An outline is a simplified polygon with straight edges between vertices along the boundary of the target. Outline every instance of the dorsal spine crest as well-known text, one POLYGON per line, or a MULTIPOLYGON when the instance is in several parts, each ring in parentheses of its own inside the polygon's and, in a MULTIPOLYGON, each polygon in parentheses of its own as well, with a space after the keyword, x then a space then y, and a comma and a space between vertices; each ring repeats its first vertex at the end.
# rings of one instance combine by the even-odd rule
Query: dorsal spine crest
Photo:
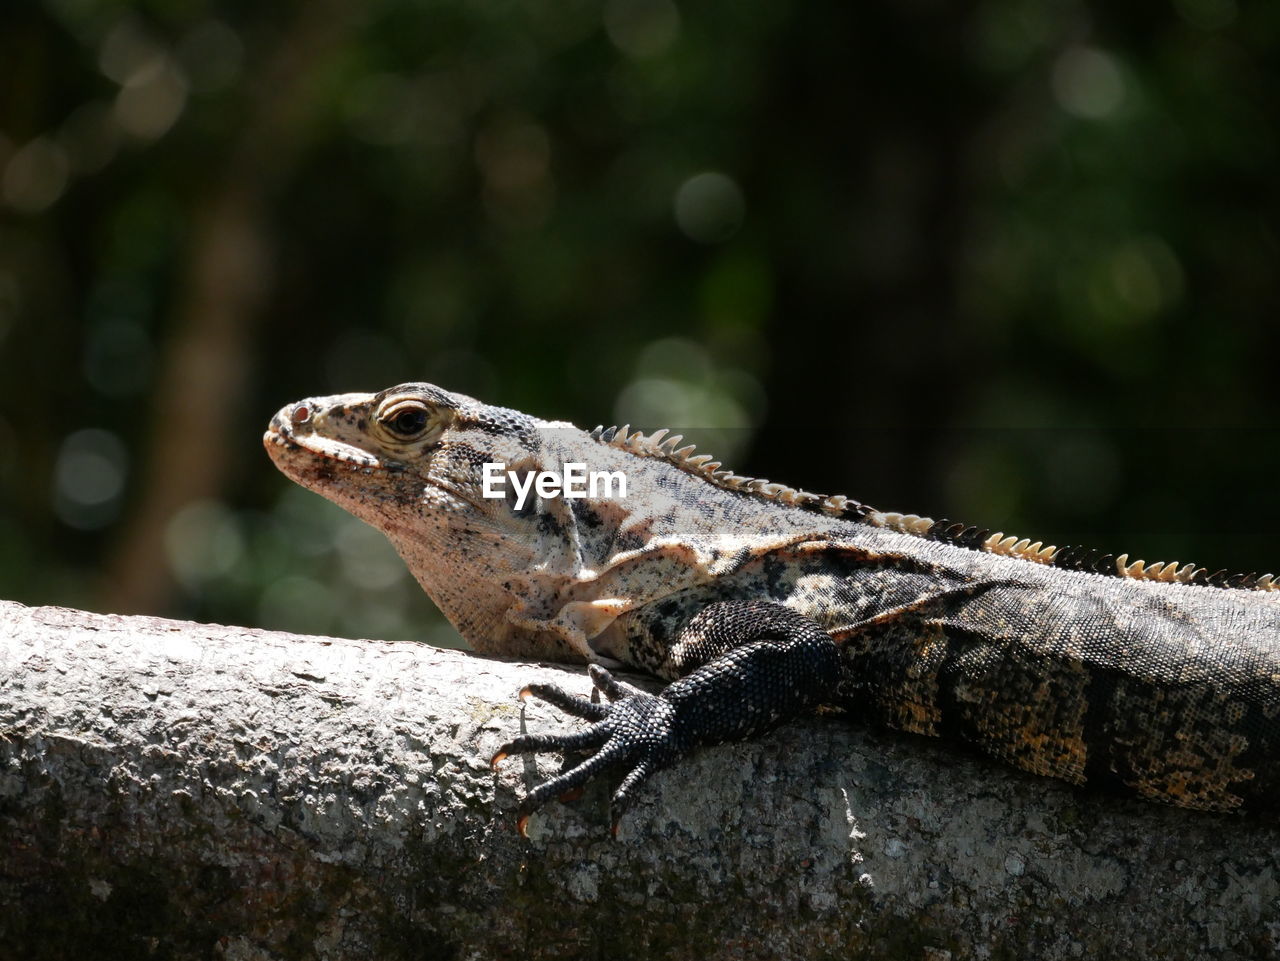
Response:
POLYGON ((1209 574, 1205 568, 1174 562, 1129 562, 1127 553, 1116 556, 1085 548, 1048 545, 944 520, 937 521, 920 515, 878 511, 844 495, 821 495, 758 478, 737 475, 708 454, 696 454, 696 445, 679 446, 684 435, 670 435, 669 429, 658 429, 649 435, 624 427, 597 427, 589 433, 594 440, 640 456, 659 459, 726 490, 744 493, 782 504, 865 523, 912 536, 925 537, 968 549, 1017 558, 1031 563, 1109 575, 1128 579, 1263 591, 1280 591, 1280 579, 1271 574, 1231 574, 1224 570, 1209 574))

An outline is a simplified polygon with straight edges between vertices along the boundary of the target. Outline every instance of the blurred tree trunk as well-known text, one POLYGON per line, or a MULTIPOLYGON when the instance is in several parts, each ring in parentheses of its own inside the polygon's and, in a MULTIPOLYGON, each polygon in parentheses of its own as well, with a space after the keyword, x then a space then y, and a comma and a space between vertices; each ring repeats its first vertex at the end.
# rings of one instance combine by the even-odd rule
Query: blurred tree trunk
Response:
POLYGON ((248 119, 200 204, 194 209, 185 270, 153 400, 145 474, 132 499, 132 513, 121 526, 122 536, 105 566, 98 604, 106 609, 129 612, 165 611, 174 586, 165 548, 165 530, 176 513, 189 503, 220 495, 236 443, 231 434, 250 382, 255 328, 271 284, 273 250, 267 223, 273 191, 290 170, 304 143, 317 96, 319 75, 346 34, 354 12, 342 3, 300 4, 298 18, 279 39, 273 56, 265 60, 260 75, 249 86, 256 93, 248 119))
MULTIPOLYGON (((581 670, 502 662, 410 643, 338 640, 136 617, 105 616, 0 602, 0 957, 7 959, 358 959, 627 957, 687 959, 1082 957, 1236 958, 1273 956, 1280 947, 1280 826, 1081 796, 1061 785, 1003 770, 924 740, 874 736, 830 716, 793 724, 757 741, 710 750, 653 779, 613 840, 607 827, 607 784, 592 785, 577 805, 554 804, 532 820, 529 841, 515 834, 513 811, 522 780, 546 777, 554 766, 510 761, 495 775, 486 758, 523 725, 515 691, 531 680, 587 688, 581 670)), ((544 705, 529 702, 529 731, 565 730, 567 723, 544 705)))

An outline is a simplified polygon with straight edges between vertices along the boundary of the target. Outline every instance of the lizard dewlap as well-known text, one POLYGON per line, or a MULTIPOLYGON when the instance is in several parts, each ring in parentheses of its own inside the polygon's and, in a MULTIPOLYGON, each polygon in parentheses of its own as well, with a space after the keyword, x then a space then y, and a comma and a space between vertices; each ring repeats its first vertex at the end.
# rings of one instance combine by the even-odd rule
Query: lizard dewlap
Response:
POLYGON ((528 794, 525 814, 617 761, 630 769, 614 797, 615 822, 646 777, 701 745, 750 736, 819 705, 839 706, 900 731, 957 739, 1026 771, 1206 811, 1277 810, 1280 787, 1280 585, 1269 575, 1229 575, 1179 563, 1146 563, 1072 547, 1061 548, 945 521, 878 511, 843 496, 823 496, 736 474, 662 430, 648 436, 625 427, 586 432, 419 383, 378 392, 311 398, 284 407, 263 438, 276 465, 289 476, 385 532, 423 587, 468 642, 480 651, 548 660, 589 661, 603 704, 548 686, 530 692, 593 723, 574 736, 518 738, 497 754, 595 747, 592 758, 528 794), (584 477, 614 478, 610 488, 568 497, 535 479, 570 465, 584 477), (619 684, 599 664, 623 664, 673 681, 656 696, 619 684), (510 481, 498 497, 486 465, 500 465, 510 481))

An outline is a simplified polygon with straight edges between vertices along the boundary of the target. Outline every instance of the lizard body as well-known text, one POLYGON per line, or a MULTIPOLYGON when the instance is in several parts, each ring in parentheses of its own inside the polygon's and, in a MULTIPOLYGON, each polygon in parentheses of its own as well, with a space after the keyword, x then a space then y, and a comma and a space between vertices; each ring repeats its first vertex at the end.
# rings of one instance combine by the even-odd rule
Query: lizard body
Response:
POLYGON ((751 735, 819 704, 839 706, 901 731, 958 739, 1023 770, 1201 810, 1275 810, 1280 780, 1280 584, 1270 577, 1213 575, 1192 565, 1147 564, 1076 549, 1058 549, 945 522, 880 512, 844 497, 826 497, 735 475, 661 431, 648 437, 625 428, 584 432, 418 383, 381 392, 310 398, 278 412, 263 440, 280 470, 385 532, 421 584, 468 642, 480 652, 631 667, 674 681, 658 696, 635 691, 593 664, 592 678, 611 703, 602 706, 546 686, 532 692, 594 723, 578 736, 517 738, 498 754, 597 746, 594 758, 529 793, 526 813, 617 760, 633 765, 613 803, 619 815, 645 777, 702 744, 751 735), (485 463, 524 473, 561 470, 566 463, 627 476, 628 496, 497 498, 483 496, 485 463))

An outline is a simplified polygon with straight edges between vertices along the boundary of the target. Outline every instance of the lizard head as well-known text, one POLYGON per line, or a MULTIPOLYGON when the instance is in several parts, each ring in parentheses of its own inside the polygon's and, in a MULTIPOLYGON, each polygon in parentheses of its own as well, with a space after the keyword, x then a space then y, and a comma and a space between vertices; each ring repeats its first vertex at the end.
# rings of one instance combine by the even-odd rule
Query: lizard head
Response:
MULTIPOLYGON (((565 527, 548 516, 544 505, 516 504, 511 485, 506 485, 502 496, 485 496, 485 463, 520 472, 540 471, 549 459, 546 434, 577 429, 562 423, 550 423, 426 384, 405 384, 376 393, 353 393, 310 398, 286 405, 273 417, 263 441, 277 467, 295 482, 328 498, 386 534, 421 584, 466 640, 478 649, 513 654, 535 642, 513 626, 513 611, 546 606, 531 578, 541 572, 543 583, 572 573, 557 569, 556 559, 572 560, 565 527)), ((585 657, 585 644, 545 637, 536 640, 538 650, 566 644, 585 657)))

